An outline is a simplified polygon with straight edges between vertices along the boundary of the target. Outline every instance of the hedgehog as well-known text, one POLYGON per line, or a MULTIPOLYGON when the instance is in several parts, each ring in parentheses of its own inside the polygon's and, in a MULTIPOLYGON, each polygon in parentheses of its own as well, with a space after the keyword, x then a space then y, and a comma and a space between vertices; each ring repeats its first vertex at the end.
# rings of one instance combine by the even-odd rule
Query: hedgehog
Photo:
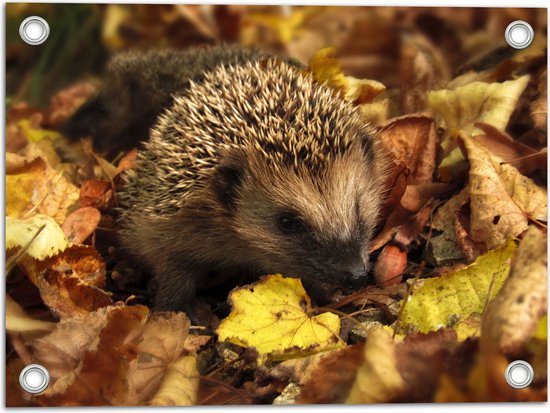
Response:
POLYGON ((312 290, 328 284, 352 289, 367 282, 369 269, 369 242, 377 225, 379 213, 385 196, 383 187, 388 163, 373 128, 368 125, 358 109, 327 85, 316 81, 311 75, 296 65, 275 57, 270 57, 216 67, 206 72, 200 81, 191 81, 185 92, 175 96, 170 107, 161 113, 137 156, 135 167, 123 175, 124 185, 118 194, 121 230, 120 239, 123 247, 153 269, 156 288, 153 307, 157 310, 190 310, 198 287, 214 274, 258 276, 277 273, 290 277, 298 277, 312 290))
POLYGON ((60 128, 63 135, 74 141, 82 137, 92 136, 95 149, 111 158, 137 145, 148 138, 150 130, 161 111, 170 106, 174 95, 183 94, 191 82, 198 82, 202 80, 206 72, 220 65, 240 64, 270 56, 254 48, 243 48, 232 45, 222 45, 208 48, 193 48, 186 50, 152 50, 144 52, 130 51, 117 54, 110 61, 106 69, 104 84, 99 92, 78 109, 60 128))

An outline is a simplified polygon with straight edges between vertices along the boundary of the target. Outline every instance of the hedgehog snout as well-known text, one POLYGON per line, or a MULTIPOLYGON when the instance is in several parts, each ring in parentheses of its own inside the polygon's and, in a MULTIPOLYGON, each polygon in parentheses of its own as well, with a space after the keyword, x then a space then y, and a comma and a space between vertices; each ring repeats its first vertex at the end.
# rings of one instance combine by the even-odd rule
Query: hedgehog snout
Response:
POLYGON ((345 278, 345 283, 351 286, 359 286, 365 284, 367 280, 368 272, 368 266, 362 258, 360 258, 355 260, 348 264, 347 268, 344 270, 343 274, 345 278))

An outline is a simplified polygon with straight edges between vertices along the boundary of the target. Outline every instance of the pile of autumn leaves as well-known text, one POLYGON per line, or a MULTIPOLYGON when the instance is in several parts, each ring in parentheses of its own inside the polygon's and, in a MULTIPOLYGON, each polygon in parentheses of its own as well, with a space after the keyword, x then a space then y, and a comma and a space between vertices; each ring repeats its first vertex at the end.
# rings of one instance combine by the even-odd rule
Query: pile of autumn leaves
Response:
POLYGON ((219 379, 209 362, 214 348, 221 366, 231 364, 252 372, 262 380, 242 384, 236 403, 250 402, 266 394, 280 394, 275 403, 363 403, 405 401, 501 401, 546 400, 546 318, 547 294, 546 247, 547 191, 527 176, 546 171, 546 150, 537 151, 514 140, 504 132, 522 95, 531 82, 540 94, 530 107, 542 130, 547 128, 535 111, 546 110, 546 74, 513 76, 505 82, 490 82, 490 71, 459 76, 440 90, 428 90, 418 98, 427 110, 387 120, 392 107, 383 83, 344 76, 332 49, 322 49, 310 60, 310 72, 360 107, 367 120, 378 126, 382 142, 395 162, 388 180, 385 226, 373 242, 372 251, 379 251, 374 271, 379 288, 389 288, 408 276, 406 299, 400 301, 391 326, 369 321, 355 326, 355 334, 366 337, 366 343, 349 345, 341 337, 342 314, 316 310, 299 281, 275 274, 231 293, 232 313, 218 325, 215 336, 190 334, 190 323, 183 313, 154 314, 145 306, 116 302, 106 290, 105 264, 93 245, 97 225, 107 225, 105 212, 113 207, 121 171, 131 166, 132 152, 114 167, 83 144, 84 161, 72 165, 61 162, 52 145, 61 138, 52 128, 91 92, 80 85, 57 96, 48 115, 21 106, 10 109, 8 120, 6 247, 8 272, 7 327, 12 352, 8 364, 8 405, 193 405, 210 397, 199 391, 200 382, 219 379), (22 366, 32 363, 45 365, 53 381, 44 393, 32 397, 20 391, 16 383, 22 366), (534 366, 535 380, 529 389, 514 390, 504 382, 504 371, 510 359, 525 358, 534 366), (30 315, 21 305, 20 292, 32 284, 52 316, 30 315), (422 245, 424 261, 411 264, 407 254, 422 245), (423 279, 427 259, 438 270, 423 279), (445 267, 458 261, 469 263, 445 267))

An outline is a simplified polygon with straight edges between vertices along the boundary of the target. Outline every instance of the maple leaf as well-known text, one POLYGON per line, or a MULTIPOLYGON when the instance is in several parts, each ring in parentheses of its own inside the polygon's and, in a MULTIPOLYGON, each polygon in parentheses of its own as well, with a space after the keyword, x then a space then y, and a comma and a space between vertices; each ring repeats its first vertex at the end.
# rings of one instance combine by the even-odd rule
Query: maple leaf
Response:
POLYGON ((283 359, 302 356, 339 347, 344 345, 339 336, 340 325, 339 317, 331 313, 325 313, 315 316, 311 316, 311 303, 299 279, 289 278, 284 278, 280 275, 270 275, 251 285, 233 290, 230 295, 232 310, 229 316, 221 322, 217 332, 221 341, 228 341, 244 347, 254 347, 260 355, 260 362, 268 357, 272 359, 283 359))

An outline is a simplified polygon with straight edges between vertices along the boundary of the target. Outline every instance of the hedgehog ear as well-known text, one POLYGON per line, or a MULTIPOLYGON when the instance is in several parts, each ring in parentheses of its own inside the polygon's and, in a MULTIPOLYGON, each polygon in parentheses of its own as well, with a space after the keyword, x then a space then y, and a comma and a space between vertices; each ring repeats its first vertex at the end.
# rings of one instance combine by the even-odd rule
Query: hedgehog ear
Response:
POLYGON ((218 199, 223 206, 229 210, 233 209, 235 205, 237 193, 244 174, 245 158, 239 154, 232 154, 224 159, 221 164, 217 167, 214 177, 213 184, 214 191, 218 199))

